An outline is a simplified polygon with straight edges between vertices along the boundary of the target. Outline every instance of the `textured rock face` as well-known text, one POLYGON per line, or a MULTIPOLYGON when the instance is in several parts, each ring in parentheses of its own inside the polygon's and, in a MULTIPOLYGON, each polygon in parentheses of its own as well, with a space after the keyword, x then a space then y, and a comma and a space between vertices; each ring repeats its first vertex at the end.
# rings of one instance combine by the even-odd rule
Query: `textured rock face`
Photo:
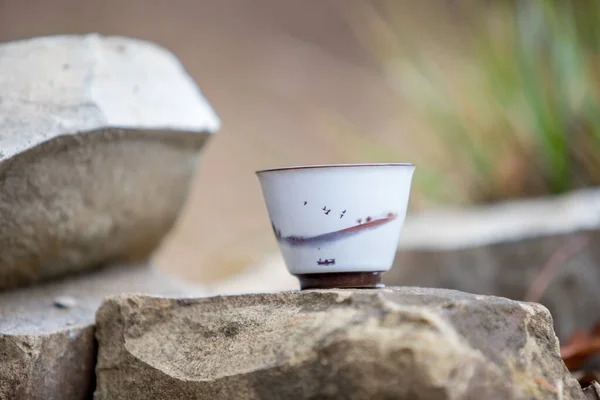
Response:
POLYGON ((587 396, 587 400, 600 400, 600 384, 597 383, 599 382, 593 382, 590 386, 585 389, 584 390, 585 395, 587 396))
POLYGON ((393 288, 383 290, 313 291, 182 300, 133 296, 108 298, 97 312, 97 336, 99 346, 95 399, 195 398, 200 399, 366 398, 423 399, 585 399, 584 395, 561 361, 550 315, 544 307, 500 298, 471 295, 449 290, 409 288, 393 288))
POLYGON ((571 235, 561 235, 541 237, 514 242, 501 243, 475 248, 437 251, 423 250, 406 250, 398 253, 392 270, 383 277, 388 285, 413 285, 450 288, 458 290, 490 295, 504 296, 514 299, 524 299, 533 282, 556 253, 572 240, 584 237, 589 238, 589 244, 572 258, 562 263, 539 301, 550 310, 553 316, 557 334, 563 341, 576 329, 589 329, 600 317, 600 270, 598 266, 600 262, 600 231, 595 232, 581 232, 571 235))
POLYGON ((96 345, 93 326, 95 313, 104 296, 122 292, 143 293, 158 295, 181 296, 201 295, 197 288, 178 281, 144 265, 130 266, 121 265, 108 268, 103 268, 85 275, 0 294, 0 400, 64 400, 89 399, 93 388, 96 357, 96 345))
POLYGON ((0 221, 0 289, 20 285, 121 259, 142 259, 155 248, 174 223, 187 195, 189 185, 196 168, 197 156, 207 137, 219 127, 219 120, 194 83, 173 55, 155 45, 131 39, 89 35, 85 36, 57 36, 0 44, 0 221))
POLYGON ((389 285, 408 285, 449 288, 474 293, 507 297, 512 299, 523 300, 536 279, 546 267, 556 271, 539 301, 550 310, 554 318, 556 332, 561 339, 565 339, 576 329, 589 329, 600 317, 600 268, 600 190, 593 189, 555 198, 524 201, 458 212, 430 213, 408 219, 400 243, 400 248, 391 271, 384 275, 384 281, 389 285))

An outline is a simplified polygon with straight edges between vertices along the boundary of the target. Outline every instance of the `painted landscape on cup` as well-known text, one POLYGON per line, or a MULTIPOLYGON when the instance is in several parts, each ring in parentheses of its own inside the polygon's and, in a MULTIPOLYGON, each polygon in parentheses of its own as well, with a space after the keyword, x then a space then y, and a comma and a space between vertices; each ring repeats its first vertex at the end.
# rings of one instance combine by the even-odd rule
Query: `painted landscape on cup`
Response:
MULTIPOLYGON (((322 246, 358 235, 362 233, 376 229, 395 220, 398 214, 394 212, 386 212, 373 215, 380 215, 376 217, 369 216, 365 217, 360 217, 354 220, 354 223, 345 228, 310 236, 294 235, 295 234, 284 235, 271 219, 272 228, 276 238, 279 243, 294 247, 316 247, 319 251, 322 246)), ((321 209, 324 216, 329 217, 338 216, 340 220, 347 215, 347 210, 345 209, 333 214, 331 209, 324 205, 321 209)), ((328 266, 335 265, 335 258, 320 258, 315 262, 319 265, 328 266)), ((309 206, 309 201, 303 201, 303 206, 309 206)))

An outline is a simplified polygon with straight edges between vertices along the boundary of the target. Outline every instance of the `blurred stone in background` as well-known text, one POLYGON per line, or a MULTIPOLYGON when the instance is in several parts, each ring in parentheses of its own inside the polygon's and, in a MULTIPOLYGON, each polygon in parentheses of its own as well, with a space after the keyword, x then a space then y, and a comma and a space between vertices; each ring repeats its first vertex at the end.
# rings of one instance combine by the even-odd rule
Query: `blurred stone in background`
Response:
POLYGON ((219 128, 219 120, 195 83, 172 54, 153 44, 128 38, 93 35, 66 35, 31 39, 0 44, 0 247, 0 290, 97 267, 108 262, 128 260, 146 260, 173 226, 189 193, 201 149, 209 136, 219 128))
POLYGON ((501 296, 508 298, 543 303, 552 314, 557 335, 564 342, 574 331, 590 329, 600 318, 600 234, 600 189, 588 189, 553 198, 534 199, 509 202, 466 210, 447 209, 415 215, 407 222, 393 268, 383 278, 388 285, 401 285, 451 288, 472 293, 501 296))

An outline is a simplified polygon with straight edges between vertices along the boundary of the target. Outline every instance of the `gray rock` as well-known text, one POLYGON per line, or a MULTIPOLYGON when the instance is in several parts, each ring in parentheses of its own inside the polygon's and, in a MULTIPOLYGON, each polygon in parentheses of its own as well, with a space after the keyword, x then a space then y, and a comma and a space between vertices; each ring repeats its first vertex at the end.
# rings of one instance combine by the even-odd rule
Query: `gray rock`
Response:
POLYGON ((167 276, 156 270, 143 265, 131 266, 119 265, 93 271, 87 274, 43 284, 38 286, 0 293, 0 400, 54 400, 89 399, 93 390, 96 355, 96 345, 94 337, 94 319, 96 310, 105 296, 125 292, 175 296, 202 295, 197 288, 167 276), (69 299, 71 306, 64 308, 55 307, 56 299, 69 299))
POLYGON ((594 381, 591 385, 584 389, 584 392, 587 397, 587 400, 600 400, 600 384, 597 383, 599 382, 594 381))
POLYGON ((99 346, 95 399, 278 399, 339 399, 508 399, 585 399, 583 392, 561 361, 550 314, 539 304, 517 302, 502 298, 480 296, 442 289, 391 288, 379 290, 340 290, 295 292, 181 300, 140 296, 121 296, 107 299, 98 311, 96 336, 99 346))
POLYGON ((195 172, 198 153, 209 135, 219 128, 219 120, 191 78, 172 54, 154 44, 126 38, 88 35, 84 36, 55 36, 0 44, 0 221, 0 289, 21 285, 122 259, 145 259, 171 228, 187 195, 191 179, 195 172))
POLYGON ((577 329, 589 329, 600 317, 600 227, 600 189, 592 189, 555 197, 502 203, 492 206, 461 210, 430 212, 408 218, 393 268, 383 278, 388 285, 409 285, 447 288, 480 294, 501 296, 523 301, 543 270, 554 271, 541 298, 534 298, 550 310, 555 322, 555 329, 560 339, 564 339, 577 329))

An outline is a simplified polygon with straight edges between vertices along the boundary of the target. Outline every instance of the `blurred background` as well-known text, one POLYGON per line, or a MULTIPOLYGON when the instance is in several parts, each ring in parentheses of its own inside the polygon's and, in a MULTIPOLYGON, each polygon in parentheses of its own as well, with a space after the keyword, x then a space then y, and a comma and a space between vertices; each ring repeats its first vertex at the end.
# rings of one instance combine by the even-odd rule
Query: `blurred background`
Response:
POLYGON ((0 0, 0 42, 52 34, 97 32, 109 35, 123 35, 154 41, 172 51, 194 77, 222 120, 222 128, 205 149, 195 187, 179 224, 156 256, 157 265, 199 282, 213 282, 259 264, 277 251, 254 170, 294 164, 408 161, 418 165, 411 202, 411 212, 452 205, 461 206, 556 194, 600 184, 599 35, 600 3, 555 1, 417 0, 391 1, 308 0, 300 1, 262 0, 102 0, 0 0))

